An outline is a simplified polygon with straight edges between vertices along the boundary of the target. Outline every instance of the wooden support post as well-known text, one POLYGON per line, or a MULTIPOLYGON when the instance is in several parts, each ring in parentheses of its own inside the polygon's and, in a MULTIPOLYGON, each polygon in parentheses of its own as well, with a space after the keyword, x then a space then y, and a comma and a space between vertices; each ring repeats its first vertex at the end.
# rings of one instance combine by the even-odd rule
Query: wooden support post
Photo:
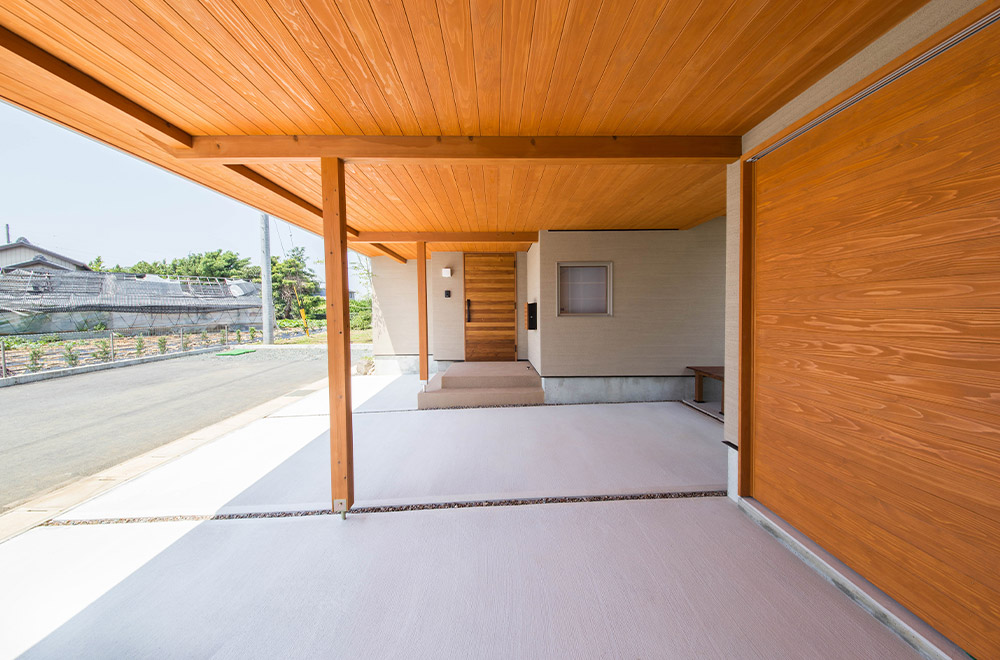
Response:
POLYGON ((325 255, 327 327, 330 416, 331 481, 333 512, 347 513, 354 501, 353 441, 351 403, 350 318, 349 313, 346 204, 344 160, 335 158, 323 158, 321 162, 323 225, 325 255))
POLYGON ((426 243, 422 241, 416 242, 418 313, 419 349, 419 361, 420 379, 426 382, 429 377, 427 305, 426 251, 426 243))

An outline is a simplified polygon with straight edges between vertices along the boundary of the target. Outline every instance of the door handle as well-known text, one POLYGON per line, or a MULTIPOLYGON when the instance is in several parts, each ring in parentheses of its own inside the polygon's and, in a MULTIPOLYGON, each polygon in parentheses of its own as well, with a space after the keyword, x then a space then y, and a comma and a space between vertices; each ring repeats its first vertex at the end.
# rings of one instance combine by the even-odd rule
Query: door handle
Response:
POLYGON ((471 322, 471 299, 467 299, 466 302, 466 322, 471 322))

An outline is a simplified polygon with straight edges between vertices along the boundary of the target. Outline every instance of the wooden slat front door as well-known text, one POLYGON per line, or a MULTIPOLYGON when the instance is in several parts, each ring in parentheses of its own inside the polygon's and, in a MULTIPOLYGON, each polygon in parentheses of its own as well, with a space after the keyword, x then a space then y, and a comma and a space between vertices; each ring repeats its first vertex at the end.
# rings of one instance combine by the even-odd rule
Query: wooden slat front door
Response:
POLYGON ((466 253, 464 257, 465 317, 465 361, 516 361, 516 284, 515 254, 511 253, 466 253))

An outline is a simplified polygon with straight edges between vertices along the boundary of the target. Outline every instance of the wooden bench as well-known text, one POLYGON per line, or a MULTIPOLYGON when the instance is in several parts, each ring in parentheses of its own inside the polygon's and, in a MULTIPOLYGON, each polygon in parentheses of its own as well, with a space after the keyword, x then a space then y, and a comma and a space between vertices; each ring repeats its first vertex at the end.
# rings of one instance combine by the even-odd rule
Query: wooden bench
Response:
POLYGON ((704 377, 711 378, 722 382, 722 398, 720 414, 724 414, 724 366, 689 366, 685 368, 693 371, 695 375, 695 391, 694 402, 699 403, 704 403, 703 382, 704 377))

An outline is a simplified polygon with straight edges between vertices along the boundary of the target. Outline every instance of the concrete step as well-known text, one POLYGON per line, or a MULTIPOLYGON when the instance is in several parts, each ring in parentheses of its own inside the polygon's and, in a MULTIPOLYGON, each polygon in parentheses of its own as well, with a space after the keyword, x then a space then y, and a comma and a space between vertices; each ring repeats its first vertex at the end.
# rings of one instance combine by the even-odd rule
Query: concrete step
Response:
POLYGON ((427 385, 425 391, 418 393, 418 409, 466 408, 479 407, 536 405, 544 405, 544 390, 540 387, 497 387, 448 389, 441 387, 441 374, 437 374, 427 385))
POLYGON ((541 387, 541 379, 528 362, 503 362, 501 363, 457 363, 449 367, 442 377, 441 387, 448 390, 459 389, 503 388, 526 388, 541 387))

